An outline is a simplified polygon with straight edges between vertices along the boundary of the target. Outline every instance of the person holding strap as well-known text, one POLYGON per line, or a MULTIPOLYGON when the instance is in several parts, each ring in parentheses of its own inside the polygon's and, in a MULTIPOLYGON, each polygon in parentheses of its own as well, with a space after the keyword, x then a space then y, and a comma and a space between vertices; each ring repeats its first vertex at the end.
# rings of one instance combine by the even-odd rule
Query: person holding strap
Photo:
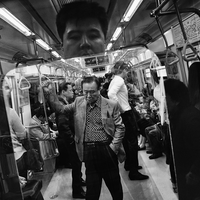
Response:
MULTIPOLYGON (((73 115, 71 115, 67 113, 56 113, 56 122, 59 134, 56 140, 58 144, 58 148, 60 153, 59 157, 57 157, 56 164, 57 162, 58 166, 63 162, 65 164, 69 161, 72 167, 72 194, 73 198, 76 198, 85 199, 85 191, 81 187, 86 185, 84 180, 82 179, 82 175, 81 170, 82 164, 77 154, 75 145, 74 136, 74 124, 73 115), (69 158, 69 160, 66 159, 69 158)), ((58 98, 60 102, 64 105, 68 105, 71 100, 72 100, 74 95, 71 83, 64 81, 59 86, 59 94, 58 98)))
POLYGON ((77 97, 73 103, 68 105, 63 105, 59 102, 52 84, 50 83, 43 86, 45 95, 51 106, 56 112, 67 113, 72 112, 74 116, 75 128, 75 138, 76 149, 80 160, 85 162, 86 170, 86 183, 87 187, 86 196, 86 200, 99 200, 101 188, 103 178, 114 200, 122 200, 123 196, 122 187, 119 172, 118 161, 123 162, 125 158, 125 153, 122 144, 125 129, 120 114, 120 108, 117 102, 105 98, 100 95, 100 84, 97 77, 91 76, 88 77, 84 77, 82 83, 82 88, 84 96, 80 97, 77 97))

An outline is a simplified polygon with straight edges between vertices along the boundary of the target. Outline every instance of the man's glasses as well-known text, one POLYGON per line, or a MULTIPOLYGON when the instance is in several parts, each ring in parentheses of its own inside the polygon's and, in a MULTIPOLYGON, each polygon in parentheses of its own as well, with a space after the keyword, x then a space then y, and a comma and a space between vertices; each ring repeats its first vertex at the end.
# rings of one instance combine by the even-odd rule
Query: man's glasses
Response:
POLYGON ((89 90, 91 91, 84 90, 83 93, 85 95, 89 95, 87 94, 93 95, 98 91, 94 90, 89 90))

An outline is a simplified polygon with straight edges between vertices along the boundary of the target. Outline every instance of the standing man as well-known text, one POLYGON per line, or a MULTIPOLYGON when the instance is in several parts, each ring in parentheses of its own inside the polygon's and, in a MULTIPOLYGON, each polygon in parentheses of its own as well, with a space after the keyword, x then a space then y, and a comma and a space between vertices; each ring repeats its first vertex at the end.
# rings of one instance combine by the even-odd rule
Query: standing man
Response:
POLYGON ((118 61, 115 65, 114 67, 114 71, 115 75, 110 84, 108 90, 108 95, 109 99, 112 99, 118 102, 121 107, 121 112, 122 112, 121 116, 126 129, 124 138, 123 143, 125 150, 126 154, 125 169, 130 171, 129 176, 130 180, 143 180, 148 179, 148 176, 142 174, 138 172, 138 148, 137 131, 135 119, 134 119, 132 111, 128 101, 128 91, 126 86, 124 82, 125 77, 126 78, 129 68, 127 64, 122 61, 118 61))
MULTIPOLYGON (((70 113, 56 113, 56 122, 59 133, 57 140, 60 154, 57 161, 64 162, 70 162, 72 166, 72 197, 75 198, 85 199, 86 194, 82 188, 85 184, 82 178, 81 168, 82 164, 78 157, 76 150, 74 138, 74 126, 73 115, 70 115, 70 113), (65 160, 69 157, 69 161, 65 160)), ((62 105, 68 105, 71 100, 72 100, 74 95, 71 83, 63 81, 59 86, 59 96, 58 98, 62 105)))
POLYGON ((123 162, 125 158, 125 153, 122 144, 125 129, 120 114, 120 108, 118 103, 114 101, 105 98, 100 95, 100 84, 98 78, 93 76, 89 77, 84 77, 82 83, 82 88, 84 96, 80 97, 77 97, 73 103, 65 106, 59 103, 52 84, 47 85, 43 87, 46 95, 52 108, 59 112, 67 114, 71 112, 74 116, 75 128, 75 137, 76 149, 80 160, 85 162, 86 170, 86 183, 87 187, 86 196, 86 200, 98 200, 100 196, 102 181, 103 178, 112 196, 113 200, 123 200, 123 192, 119 172, 118 161, 123 162))

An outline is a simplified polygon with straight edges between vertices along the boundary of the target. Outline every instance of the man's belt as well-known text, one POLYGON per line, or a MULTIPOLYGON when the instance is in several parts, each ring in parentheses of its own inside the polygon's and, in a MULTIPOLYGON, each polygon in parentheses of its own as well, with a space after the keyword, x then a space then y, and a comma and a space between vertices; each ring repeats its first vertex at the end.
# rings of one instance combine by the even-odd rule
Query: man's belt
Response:
POLYGON ((84 142, 84 145, 87 146, 100 146, 107 145, 111 143, 109 140, 105 140, 103 141, 96 141, 84 142))

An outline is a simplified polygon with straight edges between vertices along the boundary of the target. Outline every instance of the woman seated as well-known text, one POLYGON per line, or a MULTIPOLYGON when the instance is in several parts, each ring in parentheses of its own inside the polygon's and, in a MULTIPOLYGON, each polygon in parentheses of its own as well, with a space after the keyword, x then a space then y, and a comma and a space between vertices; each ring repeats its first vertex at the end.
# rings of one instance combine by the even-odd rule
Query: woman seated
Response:
POLYGON ((49 128, 47 123, 45 119, 45 115, 44 108, 43 106, 39 106, 41 107, 37 108, 35 115, 32 117, 29 126, 29 133, 31 138, 36 138, 44 140, 52 138, 56 138, 57 131, 54 131, 49 128))
MULTIPOLYGON (((26 190, 30 189, 30 184, 37 182, 38 181, 33 182, 32 180, 27 180, 27 173, 28 169, 27 164, 27 153, 26 149, 22 146, 21 140, 27 137, 27 133, 26 130, 21 121, 20 118, 14 109, 13 109, 7 104, 6 106, 7 114, 9 122, 10 130, 12 141, 15 159, 16 160, 19 176, 19 182, 23 192, 26 190)), ((5 102, 9 103, 9 99, 11 94, 11 86, 9 85, 7 80, 5 78, 6 82, 3 88, 4 90, 5 102)), ((40 191, 41 188, 38 188, 37 193, 32 199, 35 200, 44 200, 42 195, 40 191)), ((27 199, 31 196, 28 196, 23 199, 27 199)))

